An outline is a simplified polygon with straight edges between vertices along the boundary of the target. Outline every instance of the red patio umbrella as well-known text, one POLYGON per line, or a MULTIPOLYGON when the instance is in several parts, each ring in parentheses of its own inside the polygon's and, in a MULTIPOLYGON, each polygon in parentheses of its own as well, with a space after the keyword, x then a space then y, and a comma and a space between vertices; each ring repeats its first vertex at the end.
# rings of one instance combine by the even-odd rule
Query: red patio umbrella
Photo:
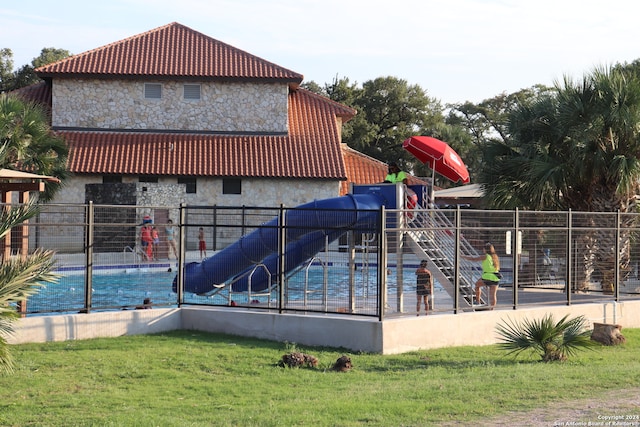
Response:
POLYGON ((462 181, 464 184, 470 181, 468 170, 458 154, 446 143, 435 138, 427 136, 414 136, 407 139, 403 142, 403 148, 408 151, 424 164, 428 164, 434 173, 436 172, 454 182, 462 181))

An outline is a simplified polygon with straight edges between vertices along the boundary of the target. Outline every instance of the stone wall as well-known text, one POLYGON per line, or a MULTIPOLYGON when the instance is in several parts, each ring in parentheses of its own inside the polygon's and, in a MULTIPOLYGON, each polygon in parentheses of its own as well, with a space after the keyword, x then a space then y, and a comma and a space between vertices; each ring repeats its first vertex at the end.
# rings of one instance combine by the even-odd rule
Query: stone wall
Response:
MULTIPOLYGON (((82 252, 84 248, 84 227, 86 222, 84 205, 92 201, 95 205, 120 205, 115 207, 99 207, 96 213, 96 222, 107 228, 101 231, 100 245, 95 250, 104 251, 115 241, 109 234, 112 223, 125 221, 133 226, 141 223, 144 216, 148 214, 155 224, 164 225, 168 218, 179 224, 179 206, 184 203, 188 206, 250 207, 277 208, 281 206, 294 207, 316 200, 337 197, 339 192, 339 180, 266 179, 250 178, 242 179, 242 195, 223 194, 223 180, 219 178, 197 178, 197 192, 193 194, 187 193, 185 184, 177 184, 177 177, 161 177, 158 183, 139 183, 136 176, 125 176, 121 184, 102 184, 102 175, 73 177, 65 182, 65 186, 59 191, 51 205, 64 204, 77 204, 72 208, 51 206, 42 221, 53 226, 39 226, 37 245, 65 252, 82 252), (65 231, 60 233, 61 227, 52 224, 69 224, 62 227, 65 231)), ((214 249, 221 249, 234 242, 241 236, 242 228, 206 227, 206 241, 217 243, 214 249)), ((197 227, 185 227, 187 250, 197 250, 197 227)), ((276 214, 271 210, 253 210, 254 215, 262 214, 269 219, 276 214)), ((196 220, 205 224, 213 224, 213 218, 208 217, 196 220)), ((133 246, 135 242, 126 241, 118 246, 133 246)), ((137 238, 137 231, 130 235, 137 238)))
POLYGON ((52 126, 57 127, 74 127, 112 129, 145 129, 235 132, 269 132, 285 133, 288 129, 288 88, 286 84, 198 82, 187 82, 201 85, 201 98, 197 100, 184 100, 183 95, 183 81, 149 81, 82 79, 54 79, 52 94, 52 126), (162 99, 144 99, 144 83, 162 83, 162 99))

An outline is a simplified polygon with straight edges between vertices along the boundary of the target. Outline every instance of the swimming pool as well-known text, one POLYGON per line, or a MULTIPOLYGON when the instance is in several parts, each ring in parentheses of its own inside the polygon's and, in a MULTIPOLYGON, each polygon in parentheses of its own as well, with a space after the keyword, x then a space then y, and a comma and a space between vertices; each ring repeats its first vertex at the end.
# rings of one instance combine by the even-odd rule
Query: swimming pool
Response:
MULTIPOLYGON (((91 301, 91 310, 109 310, 132 309, 143 304, 146 298, 151 299, 154 307, 170 307, 177 306, 177 294, 172 291, 172 284, 176 273, 167 269, 122 268, 105 270, 99 270, 101 274, 94 273, 92 282, 91 301)), ((287 303, 297 304, 318 301, 331 302, 338 305, 347 305, 351 296, 367 304, 377 304, 377 278, 375 269, 358 269, 350 276, 348 268, 343 266, 334 266, 324 269, 318 266, 313 266, 309 269, 300 271, 288 279, 285 297, 287 303), (353 281, 353 287, 349 286, 351 277, 353 281)), ((27 301, 27 314, 82 312, 85 308, 85 292, 84 275, 77 271, 65 271, 57 284, 48 284, 27 301)), ((209 296, 201 296, 190 293, 184 294, 184 302, 188 304, 219 305, 227 305, 232 301, 239 305, 255 303, 276 303, 280 294, 276 291, 250 294, 244 293, 234 293, 230 295, 224 290, 209 296)), ((403 290, 407 303, 414 303, 415 287, 415 267, 411 266, 403 270, 404 282, 403 290)), ((397 279, 396 269, 391 268, 387 277, 389 294, 395 295, 397 279)), ((448 298, 446 292, 436 282, 435 293, 441 298, 448 298)))
MULTIPOLYGON (((177 295, 171 291, 171 285, 176 273, 165 271, 150 271, 139 270, 124 273, 102 274, 94 274, 92 278, 92 309, 112 309, 133 308, 142 304, 145 298, 150 298, 155 305, 176 305, 177 295)), ((86 293, 83 274, 66 274, 61 277, 58 283, 46 285, 35 295, 27 300, 27 313, 70 312, 78 312, 84 310, 86 293)))

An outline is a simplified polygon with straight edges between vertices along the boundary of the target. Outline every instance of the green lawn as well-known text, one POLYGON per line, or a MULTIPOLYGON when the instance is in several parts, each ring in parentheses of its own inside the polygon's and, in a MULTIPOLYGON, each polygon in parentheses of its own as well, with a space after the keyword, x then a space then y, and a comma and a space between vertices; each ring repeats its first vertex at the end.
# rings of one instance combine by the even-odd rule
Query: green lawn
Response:
POLYGON ((596 396, 600 391, 633 388, 640 384, 639 329, 624 329, 627 344, 582 352, 565 363, 543 363, 534 358, 513 360, 495 346, 451 348, 421 351, 391 356, 351 353, 331 348, 315 348, 219 334, 183 331, 155 335, 11 346, 18 370, 11 376, 0 377, 0 425, 7 426, 203 426, 425 426, 443 422, 483 420, 508 411, 533 409, 558 399, 578 399, 596 396), (276 366, 281 356, 295 349, 316 356, 320 362, 317 368, 283 368, 276 366), (344 373, 332 371, 330 367, 343 353, 351 357, 354 369, 344 373))

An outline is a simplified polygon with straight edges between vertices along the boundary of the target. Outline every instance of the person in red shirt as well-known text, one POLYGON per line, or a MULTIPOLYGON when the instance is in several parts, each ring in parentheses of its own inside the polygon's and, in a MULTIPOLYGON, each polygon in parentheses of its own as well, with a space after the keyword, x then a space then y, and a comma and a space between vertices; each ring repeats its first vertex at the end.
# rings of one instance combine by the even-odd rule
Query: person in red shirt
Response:
POLYGON ((153 250, 152 243, 153 241, 151 233, 151 226, 147 224, 144 224, 141 229, 140 235, 140 239, 143 251, 148 261, 153 258, 153 250))

